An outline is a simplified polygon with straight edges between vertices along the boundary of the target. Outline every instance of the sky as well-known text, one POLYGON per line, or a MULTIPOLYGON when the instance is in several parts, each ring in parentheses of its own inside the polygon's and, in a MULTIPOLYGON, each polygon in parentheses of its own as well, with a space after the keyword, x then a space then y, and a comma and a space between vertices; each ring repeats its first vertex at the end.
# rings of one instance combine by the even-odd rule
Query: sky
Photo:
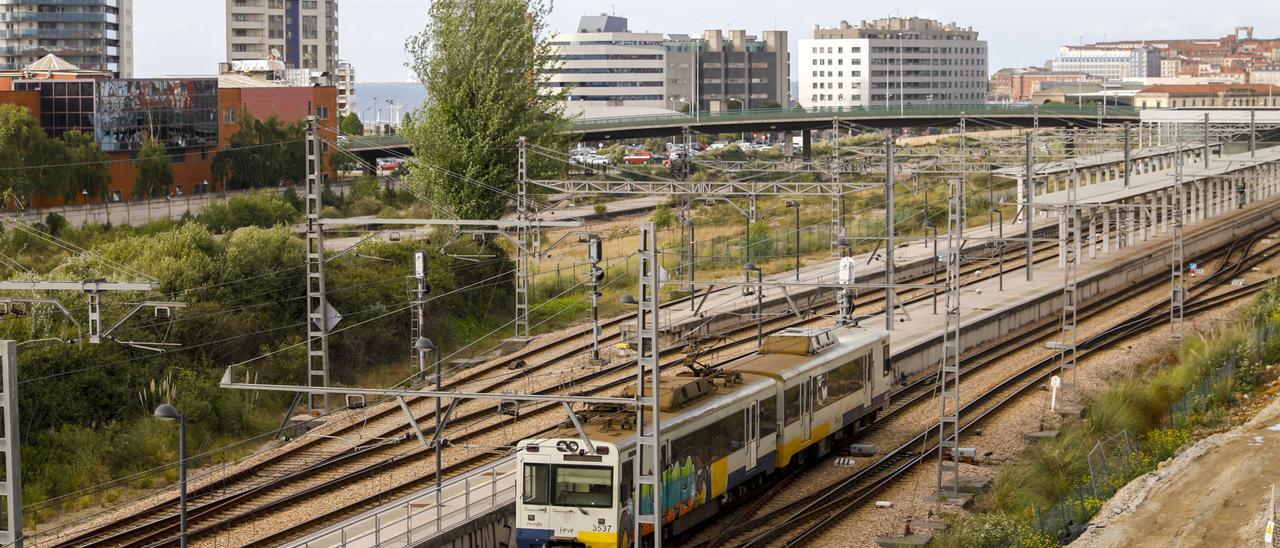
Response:
MULTIPOLYGON (((1229 34, 1235 26, 1253 25, 1256 37, 1280 37, 1280 0, 1167 0, 1155 3, 1124 0, 1077 0, 1065 3, 1036 3, 1008 0, 923 0, 894 3, 859 0, 787 1, 775 0, 647 0, 640 2, 557 0, 549 23, 554 30, 573 31, 580 15, 614 13, 629 18, 631 31, 698 34, 707 29, 744 29, 752 34, 767 30, 788 30, 792 44, 793 62, 796 39, 810 37, 815 25, 834 26, 844 19, 852 23, 892 15, 928 17, 973 27, 988 44, 991 69, 1044 64, 1062 44, 1125 39, 1213 38, 1229 34)), ((225 0, 134 0, 136 76, 212 73, 225 56, 225 0)), ((409 77, 403 45, 407 37, 423 29, 430 0, 340 0, 340 50, 342 58, 355 64, 358 80, 366 82, 405 82, 409 77)))

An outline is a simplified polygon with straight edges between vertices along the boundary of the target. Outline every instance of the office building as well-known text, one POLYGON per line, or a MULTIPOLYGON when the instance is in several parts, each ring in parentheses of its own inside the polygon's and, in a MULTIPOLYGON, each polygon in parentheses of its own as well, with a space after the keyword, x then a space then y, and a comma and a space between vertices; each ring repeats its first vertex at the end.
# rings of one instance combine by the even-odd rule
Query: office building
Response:
POLYGON ((728 109, 778 107, 788 106, 790 102, 790 63, 787 31, 766 31, 758 38, 740 30, 729 31, 727 35, 718 30, 708 30, 699 38, 682 35, 671 35, 665 42, 665 94, 668 108, 685 111, 696 96, 700 110, 713 112, 728 109))
POLYGON ((315 70, 331 75, 337 73, 338 57, 338 8, 336 0, 226 0, 227 26, 227 58, 228 62, 270 59, 277 55, 289 68, 315 70))
POLYGON ((1131 46, 1062 46, 1053 64, 1054 71, 1069 72, 1082 72, 1109 80, 1120 80, 1159 77, 1162 73, 1161 61, 1162 57, 1160 50, 1154 47, 1140 44, 1131 46))
POLYGON ((52 54, 82 69, 89 70, 109 71, 118 77, 131 77, 133 72, 133 0, 0 0, 0 71, 18 70, 52 54))
POLYGON ((664 107, 664 56, 663 35, 659 33, 636 33, 629 30, 626 18, 608 15, 582 17, 575 32, 550 37, 551 54, 559 64, 550 70, 546 81, 541 84, 547 90, 571 89, 568 99, 570 107, 593 109, 597 107, 664 107))
POLYGON ((986 101, 988 46, 973 29, 928 19, 891 17, 853 26, 846 22, 833 29, 815 28, 813 38, 799 41, 799 94, 796 100, 805 107, 881 107, 915 105, 972 104, 986 101))

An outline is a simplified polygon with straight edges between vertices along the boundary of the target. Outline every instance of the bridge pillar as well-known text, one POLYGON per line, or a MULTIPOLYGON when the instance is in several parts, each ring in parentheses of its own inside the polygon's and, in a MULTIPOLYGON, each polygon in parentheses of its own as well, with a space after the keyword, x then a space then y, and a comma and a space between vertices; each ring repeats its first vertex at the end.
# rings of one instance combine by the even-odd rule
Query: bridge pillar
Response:
POLYGON ((794 158, 793 133, 789 131, 786 131, 782 133, 784 156, 788 159, 794 158))
POLYGON ((807 130, 802 130, 802 157, 806 162, 812 158, 812 139, 811 130, 805 129, 807 130))

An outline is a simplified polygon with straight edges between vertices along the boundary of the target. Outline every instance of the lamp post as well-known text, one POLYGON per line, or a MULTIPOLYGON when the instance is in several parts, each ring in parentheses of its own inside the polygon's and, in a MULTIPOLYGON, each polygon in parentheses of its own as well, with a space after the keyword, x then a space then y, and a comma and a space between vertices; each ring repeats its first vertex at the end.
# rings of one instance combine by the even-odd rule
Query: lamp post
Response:
POLYGON ((179 425, 179 460, 180 506, 179 510, 180 524, 180 548, 186 548, 188 528, 187 519, 187 490, 185 418, 170 404, 165 403, 157 407, 154 412, 155 418, 166 421, 177 420, 179 425))
POLYGON ((800 258, 801 252, 800 247, 801 243, 800 226, 800 217, 801 205, 799 201, 795 200, 789 200, 784 203, 785 207, 794 208, 795 212, 795 230, 794 234, 795 246, 794 252, 795 266, 795 281, 800 282, 800 258))
MULTIPOLYGON (((435 411, 436 431, 433 441, 435 461, 436 501, 437 525, 441 517, 442 459, 441 451, 442 431, 441 398, 437 396, 435 400, 435 411)), ((442 388, 442 382, 440 362, 440 352, 438 348, 430 339, 421 336, 415 341, 414 348, 419 351, 420 365, 424 362, 426 353, 435 352, 435 389, 438 393, 442 388)))
MULTIPOLYGON (((725 99, 728 101, 732 101, 736 102, 740 104, 740 112, 745 112, 747 109, 747 105, 744 100, 730 97, 725 99)), ((740 134, 740 140, 745 141, 745 131, 740 134)))
POLYGON ((762 282, 762 270, 753 262, 749 262, 744 265, 744 269, 747 273, 749 279, 751 271, 755 273, 757 282, 755 287, 756 299, 757 338, 757 348, 762 347, 763 331, 762 294, 763 287, 762 282))
MULTIPOLYGON (((696 228, 694 220, 691 218, 685 219, 685 227, 687 227, 689 236, 689 261, 688 268, 690 281, 696 281, 696 265, 698 261, 696 249, 696 236, 695 232, 696 228)), ((695 296, 696 296, 696 286, 690 285, 690 310, 695 312, 697 308, 695 296)))
POLYGON ((900 116, 904 116, 905 112, 904 95, 904 85, 902 40, 903 38, 903 33, 897 33, 898 43, 898 65, 897 69, 899 80, 898 94, 900 107, 900 116))

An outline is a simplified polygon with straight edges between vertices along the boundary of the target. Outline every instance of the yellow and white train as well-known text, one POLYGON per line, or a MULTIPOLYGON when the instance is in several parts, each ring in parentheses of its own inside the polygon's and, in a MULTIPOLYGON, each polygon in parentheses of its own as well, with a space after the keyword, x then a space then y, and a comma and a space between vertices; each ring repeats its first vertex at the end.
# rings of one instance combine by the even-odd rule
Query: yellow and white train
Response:
MULTIPOLYGON (((722 368, 713 377, 673 376, 662 379, 659 396, 662 433, 662 535, 676 535, 718 512, 723 503, 749 495, 770 473, 829 451, 832 443, 868 425, 886 405, 896 375, 890 365, 887 331, 872 329, 840 327, 820 330, 790 329, 768 336, 757 353, 722 368)), ((555 546, 612 547, 637 545, 632 537, 636 501, 632 500, 636 449, 634 410, 586 411, 584 429, 597 452, 590 454, 574 428, 568 426, 547 438, 525 439, 518 445, 517 544, 522 548, 541 548, 555 546)), ((653 497, 641 496, 641 513, 652 514, 653 497)))

